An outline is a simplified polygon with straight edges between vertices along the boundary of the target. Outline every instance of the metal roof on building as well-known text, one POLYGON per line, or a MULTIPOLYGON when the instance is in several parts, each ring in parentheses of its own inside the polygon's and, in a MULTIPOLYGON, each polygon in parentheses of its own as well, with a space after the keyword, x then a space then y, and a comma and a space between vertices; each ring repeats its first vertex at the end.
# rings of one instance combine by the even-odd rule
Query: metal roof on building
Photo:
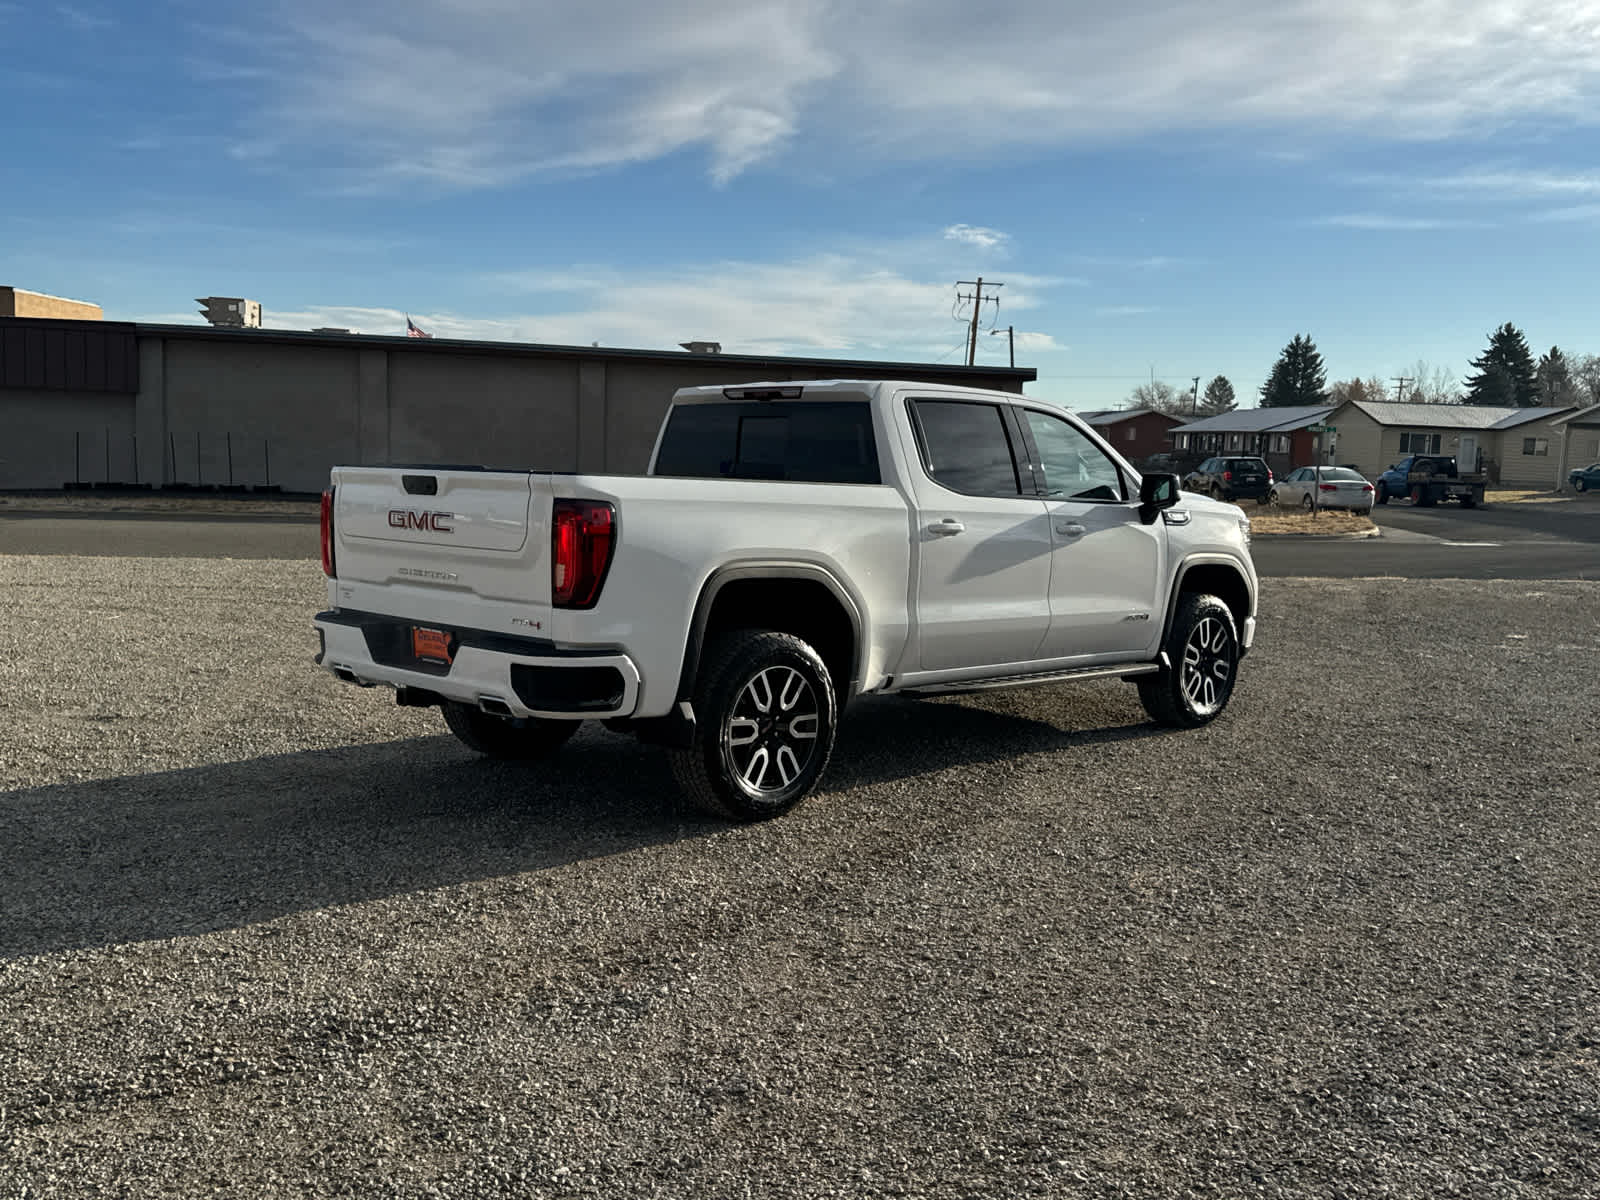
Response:
POLYGON ((1391 402, 1351 401, 1351 405, 1360 410, 1380 425, 1426 428, 1482 430, 1505 430, 1530 422, 1554 417, 1569 411, 1569 407, 1535 407, 1515 408, 1442 404, 1431 405, 1391 402))
POLYGON ((1137 408, 1135 409, 1108 409, 1081 411, 1074 414, 1091 426, 1109 426, 1125 420, 1148 415, 1164 416, 1179 422, 1182 418, 1150 408, 1137 408))
POLYGON ((400 335, 318 332, 272 328, 231 329, 199 324, 136 324, 137 332, 197 340, 206 339, 306 345, 345 345, 420 353, 489 353, 541 357, 574 358, 747 368, 754 376, 766 370, 839 368, 839 378, 849 378, 854 368, 880 379, 902 376, 913 379, 933 373, 952 379, 972 378, 972 386, 982 386, 981 380, 1003 379, 1023 383, 1037 381, 1037 368, 896 362, 860 359, 738 354, 734 353, 696 354, 683 351, 470 340, 439 337, 417 338, 400 335))
POLYGON ((1281 406, 1247 409, 1237 409, 1227 413, 1205 418, 1176 427, 1172 433, 1240 432, 1253 433, 1288 431, 1316 423, 1333 411, 1333 406, 1281 406))

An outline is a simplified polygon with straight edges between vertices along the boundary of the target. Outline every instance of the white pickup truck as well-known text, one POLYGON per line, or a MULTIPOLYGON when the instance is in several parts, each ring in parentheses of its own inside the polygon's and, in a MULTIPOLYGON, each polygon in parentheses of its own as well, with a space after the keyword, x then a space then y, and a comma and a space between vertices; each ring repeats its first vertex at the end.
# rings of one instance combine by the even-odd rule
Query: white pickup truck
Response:
POLYGON ((322 553, 330 606, 315 617, 321 666, 349 684, 393 686, 400 705, 439 705, 450 730, 476 752, 526 760, 555 752, 587 718, 669 747, 677 780, 698 804, 729 819, 756 820, 788 811, 819 783, 830 757, 842 708, 860 694, 928 694, 1109 676, 1135 681, 1145 708, 1161 724, 1199 727, 1223 711, 1255 629, 1257 578, 1249 552, 1249 523, 1237 507, 1181 492, 1176 475, 1141 476, 1090 428, 1064 411, 1021 395, 905 382, 808 381, 680 390, 661 427, 647 476, 614 476, 426 466, 336 467, 323 502, 322 553))

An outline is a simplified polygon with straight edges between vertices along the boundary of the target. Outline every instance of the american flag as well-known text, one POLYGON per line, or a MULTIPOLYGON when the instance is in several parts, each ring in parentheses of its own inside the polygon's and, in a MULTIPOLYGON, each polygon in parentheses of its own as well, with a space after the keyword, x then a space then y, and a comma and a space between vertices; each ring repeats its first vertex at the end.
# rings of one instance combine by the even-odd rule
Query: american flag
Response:
POLYGON ((407 336, 413 338, 430 338, 434 335, 432 335, 424 331, 413 323, 408 314, 406 318, 407 330, 407 336))

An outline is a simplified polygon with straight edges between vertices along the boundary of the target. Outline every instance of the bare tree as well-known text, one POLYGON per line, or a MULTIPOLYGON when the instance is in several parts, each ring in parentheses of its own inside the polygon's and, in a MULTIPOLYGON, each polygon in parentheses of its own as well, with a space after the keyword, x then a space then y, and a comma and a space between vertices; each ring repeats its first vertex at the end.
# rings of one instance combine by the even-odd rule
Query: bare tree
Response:
POLYGON ((1348 402, 1380 402, 1389 398, 1385 391, 1382 381, 1375 376, 1370 376, 1365 380, 1358 378, 1334 382, 1328 389, 1328 400, 1330 404, 1338 405, 1348 402))
POLYGON ((1163 380, 1153 380, 1134 389, 1129 397, 1130 407, 1150 409, 1175 415, 1186 415, 1190 412, 1191 398, 1189 392, 1181 392, 1163 380))
POLYGON ((1407 381, 1402 399, 1410 403, 1433 404, 1452 404, 1461 403, 1461 390, 1457 376, 1443 366, 1432 366, 1424 360, 1419 359, 1402 375, 1407 381))

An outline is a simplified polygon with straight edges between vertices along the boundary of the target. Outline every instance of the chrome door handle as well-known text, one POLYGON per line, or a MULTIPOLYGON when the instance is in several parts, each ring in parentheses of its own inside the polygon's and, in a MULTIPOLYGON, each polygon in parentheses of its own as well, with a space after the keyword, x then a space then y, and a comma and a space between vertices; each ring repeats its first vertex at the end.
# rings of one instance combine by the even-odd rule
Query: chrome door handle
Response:
POLYGON ((954 518, 946 518, 941 521, 927 527, 927 532, 934 536, 953 536, 964 532, 965 527, 962 522, 954 518))
POLYGON ((1056 531, 1061 534, 1071 537, 1077 537, 1083 535, 1086 531, 1085 526, 1075 522, 1069 522, 1056 525, 1056 531))

